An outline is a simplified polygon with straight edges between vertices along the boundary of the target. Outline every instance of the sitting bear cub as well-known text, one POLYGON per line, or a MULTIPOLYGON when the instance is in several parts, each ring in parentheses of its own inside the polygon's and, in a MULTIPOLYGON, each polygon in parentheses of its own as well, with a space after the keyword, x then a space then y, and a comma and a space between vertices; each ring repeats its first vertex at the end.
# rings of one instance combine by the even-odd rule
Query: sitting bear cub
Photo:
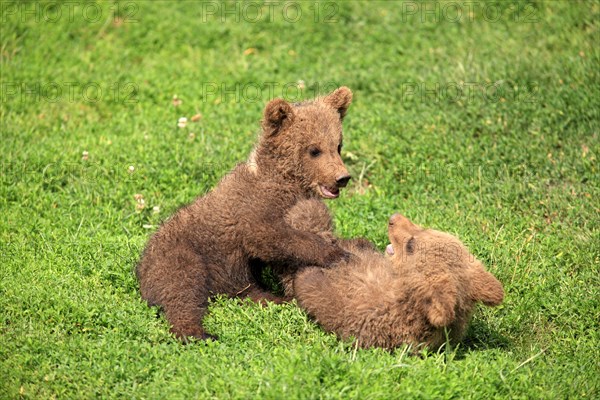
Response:
POLYGON ((293 104, 280 99, 271 100, 265 107, 261 133, 254 149, 247 161, 239 164, 212 190, 179 210, 158 229, 149 240, 136 269, 142 297, 148 304, 162 307, 175 335, 185 341, 190 337, 205 339, 212 337, 204 329, 202 323, 210 297, 220 294, 236 297, 247 297, 256 301, 284 301, 258 286, 253 270, 262 263, 329 266, 350 256, 343 249, 315 234, 290 227, 284 220, 285 215, 299 199, 335 199, 351 178, 341 158, 342 138, 342 121, 352 100, 352 93, 347 87, 342 87, 326 96, 293 104))
MULTIPOLYGON (((457 238, 445 233, 417 226, 400 214, 393 214, 389 220, 388 233, 391 242, 384 255, 362 242, 342 241, 338 244, 353 254, 349 262, 327 269, 316 267, 304 267, 291 277, 282 276, 286 292, 295 296, 298 302, 324 329, 335 333, 342 338, 355 337, 361 347, 379 347, 390 349, 409 343, 415 350, 424 345, 436 350, 446 342, 446 330, 451 343, 456 343, 462 339, 476 302, 480 301, 489 306, 501 304, 504 295, 502 285, 493 275, 485 271, 482 265, 457 238)), ((331 232, 331 221, 324 205, 320 202, 308 200, 299 202, 285 217, 295 227, 318 233, 328 240, 336 241, 331 232)))

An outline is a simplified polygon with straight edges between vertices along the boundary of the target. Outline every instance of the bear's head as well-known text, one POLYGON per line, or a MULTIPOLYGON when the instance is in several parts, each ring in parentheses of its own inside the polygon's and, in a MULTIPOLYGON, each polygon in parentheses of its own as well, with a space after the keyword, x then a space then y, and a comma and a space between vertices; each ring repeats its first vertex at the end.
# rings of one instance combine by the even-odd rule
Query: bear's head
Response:
POLYGON ((391 244, 387 247, 386 252, 395 268, 399 270, 403 276, 413 277, 409 284, 414 285, 415 297, 419 299, 418 305, 419 311, 425 314, 429 322, 435 327, 445 327, 455 323, 459 324, 459 329, 463 329, 476 302, 480 301, 489 306, 499 305, 502 301, 504 294, 501 283, 490 273, 485 270, 480 261, 475 258, 458 239, 446 233, 420 227, 400 214, 395 214, 390 217, 388 228, 388 234, 391 244))
POLYGON ((340 188, 345 187, 351 178, 341 158, 342 138, 342 120, 352 100, 352 93, 347 87, 341 87, 326 96, 303 102, 291 104, 282 99, 274 99, 266 105, 262 122, 262 133, 257 146, 250 159, 260 174, 262 170, 272 171, 285 179, 299 184, 304 191, 326 198, 338 198, 340 188))

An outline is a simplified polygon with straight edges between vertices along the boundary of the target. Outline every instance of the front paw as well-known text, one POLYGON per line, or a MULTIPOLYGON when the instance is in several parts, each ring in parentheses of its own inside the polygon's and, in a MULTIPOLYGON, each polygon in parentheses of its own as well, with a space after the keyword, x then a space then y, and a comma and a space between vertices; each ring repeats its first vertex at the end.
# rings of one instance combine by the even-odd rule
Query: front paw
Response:
POLYGON ((340 247, 336 245, 332 245, 327 253, 323 259, 322 266, 329 267, 335 264, 346 263, 350 260, 352 254, 346 251, 340 247))
POLYGON ((372 250, 377 251, 377 248, 372 242, 365 238, 356 238, 352 239, 347 240, 351 246, 355 246, 357 249, 362 250, 372 250))

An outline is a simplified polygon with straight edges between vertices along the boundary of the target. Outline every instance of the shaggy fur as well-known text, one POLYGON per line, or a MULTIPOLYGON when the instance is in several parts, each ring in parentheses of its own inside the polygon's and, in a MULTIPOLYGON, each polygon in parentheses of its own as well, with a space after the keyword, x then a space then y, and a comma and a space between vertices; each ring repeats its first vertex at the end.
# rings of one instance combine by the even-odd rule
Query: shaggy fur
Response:
POLYGON ((351 102, 352 94, 348 88, 343 87, 324 97, 292 105, 280 99, 271 100, 265 108, 261 135, 248 161, 237 166, 210 193, 178 211, 158 229, 149 241, 136 270, 142 297, 151 305, 158 305, 162 307, 175 335, 181 337, 209 338, 201 324, 210 297, 219 294, 240 297, 249 297, 256 301, 268 300, 278 302, 283 300, 258 287, 251 268, 256 263, 271 263, 275 265, 309 265, 328 266, 347 258, 348 254, 336 244, 313 233, 292 228, 284 219, 287 212, 299 199, 336 198, 350 178, 340 156, 342 141, 342 120, 351 102))
MULTIPOLYGON (((301 200, 290 209, 284 218, 289 225, 296 229, 317 234, 325 240, 346 250, 349 255, 349 259, 353 257, 353 253, 366 253, 370 252, 377 253, 376 246, 365 238, 343 239, 335 237, 333 233, 333 224, 329 210, 323 202, 312 200, 301 200)), ((305 267, 315 267, 304 264, 296 264, 278 265, 269 265, 278 277, 283 287, 285 297, 290 299, 294 297, 294 287, 293 282, 297 272, 305 267)))
MULTIPOLYGON (((294 287, 288 290, 296 297, 300 305, 326 329, 343 338, 355 337, 361 347, 380 347, 391 349, 404 344, 411 344, 415 350, 424 345, 437 350, 446 340, 446 330, 451 343, 456 343, 462 339, 476 302, 480 301, 489 306, 501 304, 503 297, 503 290, 499 281, 484 268, 457 238, 442 232, 421 228, 399 214, 394 214, 389 220, 388 233, 391 242, 385 255, 368 248, 345 243, 340 244, 354 254, 350 261, 330 269, 311 267, 304 268, 286 282, 294 287)), ((313 208, 312 231, 321 229, 324 237, 331 238, 330 224, 323 215, 323 205, 309 201, 291 210, 287 217, 293 226, 301 215, 302 221, 294 226, 303 227, 312 224, 307 221, 308 209, 313 208)))

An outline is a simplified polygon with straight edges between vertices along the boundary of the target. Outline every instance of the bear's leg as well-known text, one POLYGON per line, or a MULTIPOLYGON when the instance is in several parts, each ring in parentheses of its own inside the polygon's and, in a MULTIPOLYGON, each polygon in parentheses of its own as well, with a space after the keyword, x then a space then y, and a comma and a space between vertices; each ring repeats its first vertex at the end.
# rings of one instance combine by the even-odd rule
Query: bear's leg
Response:
POLYGON ((161 264, 161 268, 157 268, 153 274, 154 282, 160 282, 159 286, 153 288, 154 296, 158 303, 162 308, 168 321, 171 325, 171 330, 179 339, 186 341, 186 337, 194 337, 200 339, 214 338, 205 332, 202 326, 202 320, 206 312, 210 295, 209 276, 212 266, 206 263, 191 250, 182 246, 175 245, 165 252, 157 263, 161 264))
MULTIPOLYGON (((313 233, 297 230, 288 225, 282 226, 263 226, 259 235, 255 232, 250 232, 244 236, 244 248, 248 254, 265 262, 270 263, 304 265, 314 265, 324 267, 329 267, 336 263, 350 260, 350 254, 336 244, 313 233)), ((268 221, 270 216, 263 219, 268 221)))
POLYGON ((182 304, 180 299, 176 307, 170 307, 165 304, 164 306, 166 318, 171 324, 171 331, 176 337, 185 342, 187 342, 187 338, 191 337, 204 340, 209 339, 216 339, 213 335, 207 334, 204 330, 201 324, 201 320, 206 312, 206 306, 196 306, 198 305, 188 303, 182 304))

